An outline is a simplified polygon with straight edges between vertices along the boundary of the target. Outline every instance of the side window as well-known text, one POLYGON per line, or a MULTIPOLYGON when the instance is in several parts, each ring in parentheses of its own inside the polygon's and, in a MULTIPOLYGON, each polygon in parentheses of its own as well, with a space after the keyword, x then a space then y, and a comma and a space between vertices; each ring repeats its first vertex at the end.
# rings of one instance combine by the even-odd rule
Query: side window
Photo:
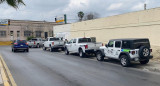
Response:
POLYGON ((116 41, 115 43, 115 47, 118 48, 122 47, 121 46, 121 41, 116 41))
POLYGON ((69 41, 68 44, 71 44, 73 41, 73 39, 69 41))
POLYGON ((130 42, 128 41, 123 41, 122 44, 122 48, 130 48, 130 42))
POLYGON ((76 43, 76 39, 75 40, 74 38, 73 43, 76 43))
POLYGON ((114 43, 114 41, 110 41, 108 44, 108 47, 113 47, 114 43))

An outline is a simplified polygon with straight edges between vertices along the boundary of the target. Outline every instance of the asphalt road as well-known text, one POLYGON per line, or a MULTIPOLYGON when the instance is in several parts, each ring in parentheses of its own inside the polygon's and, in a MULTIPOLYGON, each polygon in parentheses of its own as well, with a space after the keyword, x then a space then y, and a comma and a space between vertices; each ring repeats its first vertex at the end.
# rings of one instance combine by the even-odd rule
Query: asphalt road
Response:
POLYGON ((3 47, 0 47, 0 55, 1 53, 12 74, 14 79, 18 86, 160 86, 160 75, 143 71, 135 69, 136 68, 126 68, 122 67, 118 64, 107 62, 99 62, 93 59, 89 58, 81 58, 75 55, 66 55, 62 52, 54 52, 44 51, 41 49, 33 48, 32 50, 31 48, 29 53, 19 52, 15 53, 11 52, 11 48, 7 46, 3 47))

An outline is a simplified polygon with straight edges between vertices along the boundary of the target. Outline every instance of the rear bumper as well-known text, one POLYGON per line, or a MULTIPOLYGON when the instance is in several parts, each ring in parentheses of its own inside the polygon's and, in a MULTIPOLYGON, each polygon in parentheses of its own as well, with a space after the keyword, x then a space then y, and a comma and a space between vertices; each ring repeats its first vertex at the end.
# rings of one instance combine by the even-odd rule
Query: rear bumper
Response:
POLYGON ((24 50, 28 49, 28 47, 26 48, 14 48, 14 50, 24 50))
POLYGON ((95 53, 94 49, 88 49, 90 50, 85 50, 85 53, 95 53))
POLYGON ((64 45, 54 45, 56 46, 52 46, 52 48, 64 48, 64 45))
POLYGON ((144 58, 137 58, 139 57, 130 59, 132 61, 139 61, 148 59, 152 59, 153 58, 152 54, 151 56, 144 58))

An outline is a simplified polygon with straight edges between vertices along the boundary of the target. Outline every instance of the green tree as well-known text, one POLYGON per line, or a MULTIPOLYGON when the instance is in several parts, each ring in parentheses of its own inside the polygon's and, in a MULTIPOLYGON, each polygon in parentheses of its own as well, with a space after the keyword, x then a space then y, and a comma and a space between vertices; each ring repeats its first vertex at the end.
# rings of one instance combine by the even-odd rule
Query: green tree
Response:
POLYGON ((4 3, 5 2, 10 6, 15 7, 13 8, 18 8, 18 7, 20 4, 25 5, 23 1, 24 0, 0 0, 0 4, 4 3))
POLYGON ((84 13, 81 11, 79 12, 78 13, 79 21, 82 21, 83 17, 84 17, 84 13))

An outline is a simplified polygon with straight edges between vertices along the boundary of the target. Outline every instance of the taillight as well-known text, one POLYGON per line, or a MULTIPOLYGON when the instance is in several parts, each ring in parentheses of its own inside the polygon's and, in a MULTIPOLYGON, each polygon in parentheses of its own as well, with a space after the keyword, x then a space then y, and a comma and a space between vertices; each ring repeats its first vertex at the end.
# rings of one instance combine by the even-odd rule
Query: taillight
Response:
POLYGON ((102 45, 103 46, 104 46, 103 42, 102 45))
POLYGON ((54 45, 54 42, 52 42, 52 45, 54 45))
POLYGON ((152 52, 152 49, 150 49, 150 52, 152 52))
POLYGON ((85 49, 88 49, 88 45, 85 45, 85 49))
POLYGON ((17 43, 14 43, 14 45, 17 45, 17 43))
POLYGON ((34 44, 37 44, 35 42, 34 40, 34 44))
POLYGON ((25 44, 28 45, 28 43, 25 44))
POLYGON ((135 51, 131 51, 131 54, 134 55, 135 53, 135 51))

